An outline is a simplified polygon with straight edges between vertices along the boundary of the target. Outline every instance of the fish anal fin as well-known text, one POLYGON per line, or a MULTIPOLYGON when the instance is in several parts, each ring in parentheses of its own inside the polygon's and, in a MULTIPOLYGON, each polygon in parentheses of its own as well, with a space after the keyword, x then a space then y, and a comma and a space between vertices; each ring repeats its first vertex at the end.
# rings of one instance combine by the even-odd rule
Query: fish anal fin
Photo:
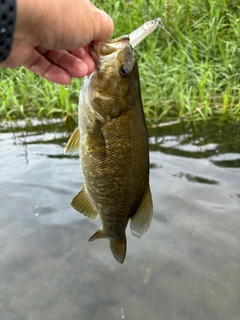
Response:
POLYGON ((77 128, 70 137, 66 146, 64 150, 64 153, 70 153, 79 152, 80 142, 80 132, 79 128, 77 128))
MULTIPOLYGON (((124 239, 109 239, 110 243, 110 247, 113 255, 118 262, 123 263, 125 259, 126 253, 126 237, 122 238, 124 239)), ((103 239, 107 238, 102 228, 102 227, 88 239, 91 242, 98 239, 103 239)))
POLYGON ((126 254, 126 236, 124 239, 118 240, 114 239, 110 239, 110 247, 113 255, 118 262, 122 264, 124 262, 126 254))
POLYGON ((130 224, 130 228, 133 235, 138 237, 140 238, 148 229, 151 223, 152 218, 153 210, 152 198, 150 189, 148 185, 145 191, 144 195, 140 204, 137 211, 131 219, 130 224))
POLYGON ((83 186, 81 191, 74 197, 71 203, 74 209, 91 219, 95 219, 98 217, 98 213, 93 206, 93 205, 84 187, 85 186, 83 186))
POLYGON ((92 242, 93 241, 98 239, 102 239, 106 238, 106 237, 101 227, 99 230, 90 237, 88 241, 92 242))

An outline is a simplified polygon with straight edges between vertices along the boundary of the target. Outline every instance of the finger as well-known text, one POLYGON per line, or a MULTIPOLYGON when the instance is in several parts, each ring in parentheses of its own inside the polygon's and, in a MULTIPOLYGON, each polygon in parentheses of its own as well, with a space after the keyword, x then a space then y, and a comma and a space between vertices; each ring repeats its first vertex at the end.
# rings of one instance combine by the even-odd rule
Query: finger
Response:
POLYGON ((94 31, 94 36, 93 34, 92 40, 101 41, 107 41, 110 37, 112 34, 114 30, 114 26, 112 18, 107 14, 104 11, 97 9, 97 11, 95 14, 95 21, 97 21, 98 22, 97 27, 94 31))
POLYGON ((27 62, 24 63, 23 66, 42 77, 46 79, 60 84, 67 85, 71 83, 72 78, 70 74, 65 70, 57 65, 54 64, 50 61, 43 55, 39 52, 36 50, 34 50, 31 55, 27 62))
POLYGON ((24 64, 25 67, 39 75, 51 81, 62 84, 69 84, 72 77, 80 78, 92 72, 94 68, 94 63, 86 50, 80 49, 74 51, 75 56, 73 54, 63 50, 55 51, 49 51, 43 48, 39 47, 34 52, 28 62, 24 64), (81 60, 81 56, 85 61, 81 60))
POLYGON ((86 63, 88 67, 88 74, 92 73, 93 72, 95 68, 95 64, 94 61, 90 55, 88 51, 88 47, 83 47, 85 48, 80 48, 70 52, 70 53, 86 63))
POLYGON ((70 51, 70 52, 63 50, 58 50, 54 51, 51 50, 49 51, 41 47, 37 47, 37 50, 44 55, 47 60, 60 67, 69 73, 72 77, 80 78, 90 73, 94 70, 95 65, 93 60, 89 54, 88 51, 87 47, 76 49, 78 50, 70 51))

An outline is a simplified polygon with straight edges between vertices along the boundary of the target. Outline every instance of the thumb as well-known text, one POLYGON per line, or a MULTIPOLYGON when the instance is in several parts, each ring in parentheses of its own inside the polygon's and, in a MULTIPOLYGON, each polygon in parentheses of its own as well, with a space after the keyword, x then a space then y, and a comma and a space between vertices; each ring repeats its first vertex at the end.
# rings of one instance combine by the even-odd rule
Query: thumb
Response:
POLYGON ((98 8, 95 16, 95 20, 92 39, 94 41, 107 41, 112 34, 114 30, 114 24, 112 18, 107 14, 103 11, 99 9, 98 8))

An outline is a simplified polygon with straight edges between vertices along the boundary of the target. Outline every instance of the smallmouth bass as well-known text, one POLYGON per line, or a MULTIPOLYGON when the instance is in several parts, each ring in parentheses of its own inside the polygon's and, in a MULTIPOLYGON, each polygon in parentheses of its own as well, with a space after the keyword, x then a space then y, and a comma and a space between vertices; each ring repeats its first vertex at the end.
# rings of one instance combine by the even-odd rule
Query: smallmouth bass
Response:
POLYGON ((149 186, 149 157, 148 134, 143 109, 139 76, 137 61, 132 48, 129 36, 123 36, 114 40, 90 46, 90 53, 94 60, 96 65, 94 72, 85 78, 80 93, 78 127, 71 136, 65 149, 66 152, 80 151, 80 161, 85 183, 81 190, 73 199, 71 204, 79 212, 92 219, 101 218, 102 226, 88 241, 104 238, 108 238, 113 255, 119 263, 124 263, 126 252, 126 237, 125 232, 129 219, 131 232, 139 238, 147 231, 151 223, 153 210, 151 193, 149 186))

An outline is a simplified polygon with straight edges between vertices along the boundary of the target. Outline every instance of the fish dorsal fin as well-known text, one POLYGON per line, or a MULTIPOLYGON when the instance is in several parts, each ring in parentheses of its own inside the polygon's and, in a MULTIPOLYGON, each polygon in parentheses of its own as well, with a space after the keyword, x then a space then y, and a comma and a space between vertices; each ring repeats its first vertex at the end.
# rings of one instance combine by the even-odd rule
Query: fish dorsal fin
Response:
POLYGON ((69 139, 64 151, 64 153, 70 153, 79 152, 80 142, 80 131, 78 127, 73 133, 69 139))
POLYGON ((82 190, 74 197, 71 203, 74 209, 91 219, 95 219, 98 217, 98 213, 93 206, 92 202, 87 193, 84 186, 82 186, 82 190))
POLYGON ((153 211, 153 207, 151 193, 150 189, 148 185, 145 191, 144 195, 140 204, 137 211, 131 219, 130 224, 130 228, 133 235, 138 237, 140 238, 148 229, 151 223, 153 211))

